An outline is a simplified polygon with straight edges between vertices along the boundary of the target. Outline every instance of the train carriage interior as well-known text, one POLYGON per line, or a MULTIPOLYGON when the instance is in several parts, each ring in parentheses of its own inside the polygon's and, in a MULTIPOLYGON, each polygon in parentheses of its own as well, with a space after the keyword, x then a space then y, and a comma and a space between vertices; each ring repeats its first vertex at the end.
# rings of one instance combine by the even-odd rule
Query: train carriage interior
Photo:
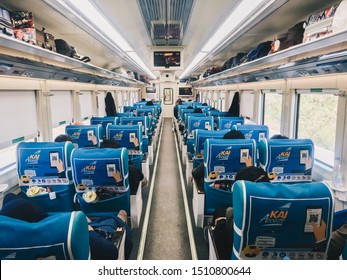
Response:
POLYGON ((94 225, 98 233, 104 232, 117 249, 117 260, 144 260, 304 260, 347 259, 347 100, 347 0, 215 0, 0 0, 0 259, 98 259, 88 241, 88 226, 94 225), (48 213, 43 219, 29 223, 6 214, 11 205, 8 195, 34 203, 48 213), (117 225, 108 234, 103 220, 117 225), (341 247, 333 247, 335 238, 340 238, 341 247), (56 143, 55 139, 64 134, 64 143, 56 143), (144 175, 138 181, 134 169, 144 175), (242 177, 241 172, 251 171, 249 177, 242 177), (50 236, 47 240, 41 236, 44 231, 50 236), (320 240, 317 234, 319 230, 324 235, 320 240))

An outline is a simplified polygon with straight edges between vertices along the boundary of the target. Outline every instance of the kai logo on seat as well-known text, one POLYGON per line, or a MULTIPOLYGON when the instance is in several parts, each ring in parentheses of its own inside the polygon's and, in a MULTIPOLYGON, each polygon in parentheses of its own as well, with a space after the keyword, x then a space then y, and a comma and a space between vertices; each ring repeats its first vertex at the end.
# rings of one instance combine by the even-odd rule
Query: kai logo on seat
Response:
POLYGON ((253 130, 251 131, 250 131, 246 133, 245 134, 245 139, 251 139, 253 134, 253 130))
POLYGON ((122 140, 122 139, 124 132, 125 131, 119 131, 121 132, 117 132, 113 137, 114 140, 118 140, 118 141, 122 140))
POLYGON ((36 151, 35 153, 31 154, 26 158, 25 162, 29 164, 37 164, 39 160, 41 152, 41 150, 36 151))
POLYGON ((77 130, 79 131, 75 131, 71 136, 74 140, 75 139, 77 138, 77 140, 80 136, 81 132, 81 130, 77 130))
POLYGON ((200 125, 200 121, 196 121, 198 122, 193 123, 193 127, 199 127, 200 125))
POLYGON ((231 155, 231 151, 232 147, 231 146, 229 147, 224 150, 220 151, 218 155, 217 154, 216 159, 221 160, 228 160, 230 155, 231 155))
POLYGON ((285 222, 288 216, 289 210, 291 206, 291 203, 288 203, 283 205, 277 210, 272 210, 268 213, 260 220, 260 224, 262 224, 265 226, 273 225, 280 226, 285 222))
POLYGON ((81 172, 85 174, 94 174, 96 170, 96 167, 97 161, 95 161, 91 163, 90 164, 85 166, 82 170, 81 172))
POLYGON ((292 147, 287 148, 284 152, 283 150, 276 158, 277 161, 288 161, 290 156, 292 147))

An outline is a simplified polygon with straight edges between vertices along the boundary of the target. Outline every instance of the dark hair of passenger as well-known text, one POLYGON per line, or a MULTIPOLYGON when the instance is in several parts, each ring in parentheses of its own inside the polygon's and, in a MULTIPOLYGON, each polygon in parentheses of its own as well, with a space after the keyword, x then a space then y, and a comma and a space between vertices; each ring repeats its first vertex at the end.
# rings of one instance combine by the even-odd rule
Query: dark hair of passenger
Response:
POLYGON ((206 103, 202 103, 202 106, 208 106, 208 104, 206 103))
POLYGON ((245 139, 245 137, 243 133, 241 131, 237 130, 230 130, 230 131, 226 133, 223 137, 223 139, 245 139))
POLYGON ((193 112, 194 113, 203 113, 202 109, 200 108, 195 108, 193 112))
POLYGON ((274 135, 269 139, 290 139, 288 137, 280 134, 276 134, 274 135))
POLYGON ((112 139, 103 139, 102 143, 100 144, 100 148, 120 148, 121 146, 116 140, 112 139))
POLYGON ((144 98, 142 98, 141 101, 146 101, 146 99, 144 98))
POLYGON ((235 179, 236 181, 239 180, 244 180, 254 182, 270 182, 269 178, 267 174, 262 168, 253 166, 249 166, 241 169, 237 172, 235 179))
POLYGON ((194 107, 190 106, 189 106, 185 109, 194 109, 194 107))
POLYGON ((71 139, 70 135, 66 134, 62 134, 58 135, 55 139, 54 142, 64 142, 68 141, 73 142, 72 137, 71 139))
POLYGON ((146 104, 147 105, 149 106, 154 105, 152 101, 147 101, 146 104))

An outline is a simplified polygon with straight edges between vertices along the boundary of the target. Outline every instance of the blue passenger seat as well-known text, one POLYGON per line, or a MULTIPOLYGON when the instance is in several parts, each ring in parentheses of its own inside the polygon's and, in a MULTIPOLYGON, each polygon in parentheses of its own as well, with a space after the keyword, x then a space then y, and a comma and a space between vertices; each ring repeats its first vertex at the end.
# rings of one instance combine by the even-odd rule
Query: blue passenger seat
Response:
POLYGON ((38 259, 61 260, 86 260, 90 258, 88 225, 86 217, 84 213, 80 211, 75 211, 71 212, 66 212, 52 213, 46 218, 38 222, 32 223, 0 215, 0 259, 5 260, 34 260, 38 259))
POLYGON ((258 145, 259 151, 259 164, 269 175, 273 182, 285 182, 289 183, 300 182, 308 182, 312 181, 312 170, 314 159, 314 146, 312 140, 308 139, 262 139, 258 145))
POLYGON ((205 215, 209 215, 213 214, 216 208, 225 208, 232 206, 233 196, 231 189, 233 183, 234 183, 236 174, 240 169, 246 166, 245 162, 248 156, 252 156, 253 165, 255 164, 256 146, 255 140, 251 139, 206 139, 204 146, 204 182, 205 202, 204 211, 205 215))
POLYGON ((73 211, 75 207, 73 200, 75 192, 72 180, 70 156, 74 147, 71 142, 20 142, 17 147, 17 172, 19 180, 19 184, 23 197, 33 201, 47 211, 73 211))
POLYGON ((100 147, 100 144, 104 135, 103 127, 100 123, 96 125, 67 125, 65 129, 66 134, 70 135, 71 138, 75 147, 100 147))
POLYGON ((327 254, 328 242, 332 229, 334 206, 334 197, 328 185, 322 182, 300 183, 295 184, 271 183, 255 183, 248 181, 236 181, 233 187, 234 233, 232 259, 250 260, 255 259, 267 260, 290 259, 296 260, 307 259, 311 260, 320 259, 325 259, 327 254), (325 226, 325 241, 317 243, 313 229, 312 223, 315 223, 318 227, 325 226))

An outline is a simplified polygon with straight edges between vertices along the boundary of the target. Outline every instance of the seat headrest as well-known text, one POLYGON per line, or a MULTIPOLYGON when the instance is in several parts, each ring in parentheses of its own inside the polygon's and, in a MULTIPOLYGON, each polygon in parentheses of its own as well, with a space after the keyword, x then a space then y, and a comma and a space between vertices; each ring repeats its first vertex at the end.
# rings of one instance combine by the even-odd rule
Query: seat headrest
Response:
POLYGON ((102 125, 98 124, 96 125, 70 125, 66 126, 65 131, 72 139, 75 146, 78 147, 98 147, 100 146, 100 142, 104 134, 102 125))
POLYGON ((308 139, 262 139, 259 144, 259 165, 273 178, 273 182, 308 182, 312 181, 312 170, 314 159, 314 146, 312 140, 308 139))
POLYGON ((313 222, 318 227, 323 226, 325 236, 325 240, 329 240, 332 227, 332 220, 334 208, 334 201, 333 194, 327 184, 321 182, 289 184, 277 183, 256 183, 248 181, 236 181, 233 186, 234 230, 234 238, 233 259, 282 259, 286 258, 295 259, 325 259, 328 246, 328 242, 317 244, 314 232, 313 222))
POLYGON ((71 166, 70 157, 71 153, 74 148, 73 144, 70 142, 20 142, 17 147, 17 172, 20 179, 19 183, 20 186, 39 185, 67 185, 72 178, 69 172, 71 166))

